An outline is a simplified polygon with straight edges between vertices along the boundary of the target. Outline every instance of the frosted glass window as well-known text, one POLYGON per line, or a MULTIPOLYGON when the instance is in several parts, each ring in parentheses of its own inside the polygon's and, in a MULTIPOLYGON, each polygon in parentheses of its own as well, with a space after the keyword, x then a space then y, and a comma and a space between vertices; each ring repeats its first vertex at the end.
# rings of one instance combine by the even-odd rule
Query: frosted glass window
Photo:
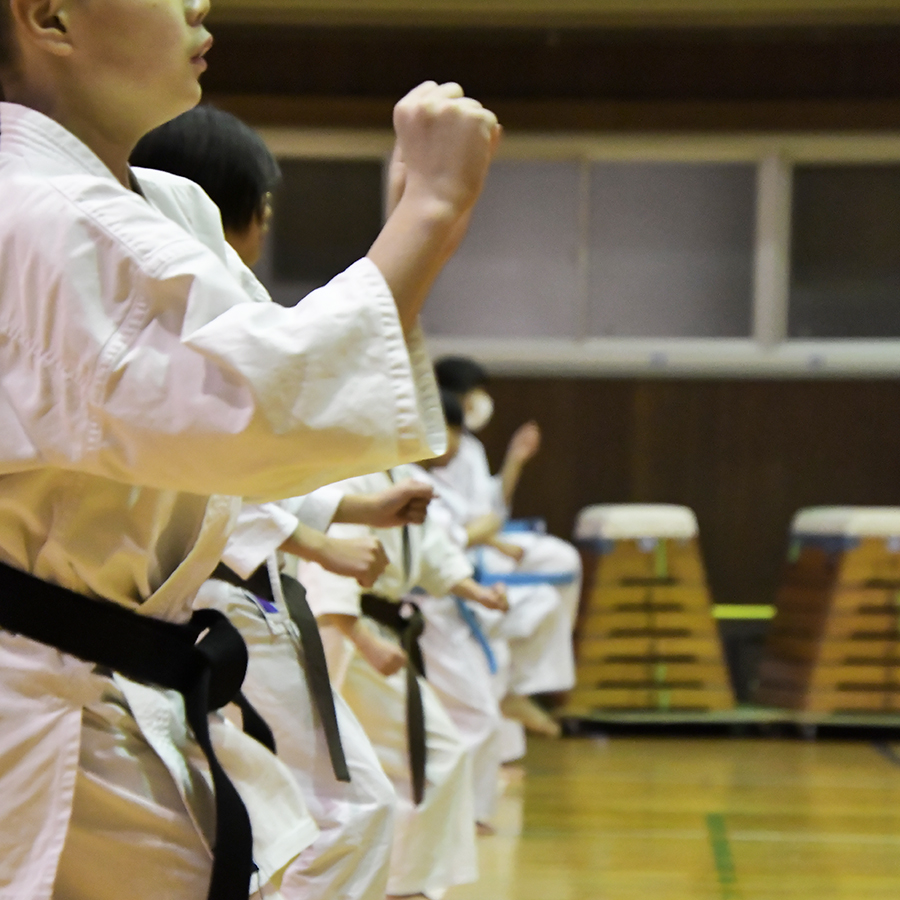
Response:
POLYGON ((797 338, 839 338, 900 337, 900 166, 894 165, 804 165, 795 167, 794 182, 791 288, 789 314, 789 336, 797 338))
POLYGON ((580 333, 583 289, 580 285, 578 266, 578 216, 579 164, 538 161, 499 161, 493 166, 464 243, 439 278, 428 301, 423 318, 426 330, 432 335, 495 337, 577 337, 580 333))
POLYGON ((663 337, 749 337, 752 325, 756 171, 753 165, 735 164, 637 163, 600 163, 592 167, 590 209, 589 329, 596 336, 663 337))

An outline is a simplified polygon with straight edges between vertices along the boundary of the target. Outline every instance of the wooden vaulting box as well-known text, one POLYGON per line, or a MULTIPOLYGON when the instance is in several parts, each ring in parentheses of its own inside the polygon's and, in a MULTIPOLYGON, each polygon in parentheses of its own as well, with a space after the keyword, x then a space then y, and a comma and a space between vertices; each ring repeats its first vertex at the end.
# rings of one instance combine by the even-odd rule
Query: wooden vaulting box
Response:
POLYGON ((579 515, 575 536, 585 562, 585 584, 576 636, 577 682, 566 711, 574 715, 600 710, 721 710, 733 707, 734 699, 712 610, 699 545, 696 518, 691 510, 680 506, 632 504, 588 507, 579 515))
POLYGON ((824 507, 801 510, 794 519, 789 553, 761 666, 757 700, 763 704, 819 712, 900 711, 900 507, 824 507))

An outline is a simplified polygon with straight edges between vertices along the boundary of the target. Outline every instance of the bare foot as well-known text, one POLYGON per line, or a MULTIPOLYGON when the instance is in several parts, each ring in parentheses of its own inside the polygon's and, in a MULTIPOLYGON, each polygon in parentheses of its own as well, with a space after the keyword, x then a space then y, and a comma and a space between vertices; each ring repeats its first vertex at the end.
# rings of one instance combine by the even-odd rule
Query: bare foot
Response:
POLYGON ((500 703, 501 712, 507 717, 521 722, 528 731, 549 737, 557 738, 561 736, 561 726, 545 711, 529 697, 519 695, 507 694, 500 703))
POLYGON ((476 822, 476 834, 480 837, 484 837, 496 835, 497 831, 495 827, 488 823, 478 821, 480 822, 476 822))

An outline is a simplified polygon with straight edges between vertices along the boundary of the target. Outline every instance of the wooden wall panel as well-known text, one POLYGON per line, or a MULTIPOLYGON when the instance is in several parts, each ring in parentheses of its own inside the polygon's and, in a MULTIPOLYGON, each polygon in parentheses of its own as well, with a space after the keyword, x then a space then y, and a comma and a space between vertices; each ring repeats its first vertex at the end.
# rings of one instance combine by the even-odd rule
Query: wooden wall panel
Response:
POLYGON ((895 0, 215 0, 214 18, 241 22, 407 24, 453 25, 542 24, 550 26, 603 24, 616 26, 647 27, 650 23, 674 25, 729 24, 752 25, 780 23, 824 24, 829 23, 885 23, 899 20, 895 0))
POLYGON ((208 97, 259 125, 389 127, 391 102, 425 78, 460 81, 469 93, 494 107, 507 128, 539 130, 742 130, 867 129, 900 128, 900 26, 828 28, 709 29, 485 28, 420 28, 242 25, 212 22, 216 38, 204 84, 208 97))
POLYGON ((495 466, 500 463, 507 439, 516 425, 532 416, 540 422, 546 435, 542 452, 524 474, 516 502, 516 515, 543 515, 554 533, 569 537, 577 510, 588 504, 604 502, 666 502, 686 504, 696 511, 715 602, 772 603, 786 549, 789 521, 799 507, 824 504, 900 505, 900 383, 892 381, 805 381, 550 379, 494 378, 490 384, 498 412, 483 436, 495 466))

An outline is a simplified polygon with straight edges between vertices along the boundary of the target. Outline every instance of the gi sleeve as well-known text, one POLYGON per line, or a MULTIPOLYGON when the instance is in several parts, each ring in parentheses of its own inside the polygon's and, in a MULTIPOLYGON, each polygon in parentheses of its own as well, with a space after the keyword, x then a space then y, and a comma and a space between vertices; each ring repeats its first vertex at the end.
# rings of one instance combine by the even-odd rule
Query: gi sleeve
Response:
POLYGON ((422 527, 423 531, 422 535, 419 586, 435 597, 442 597, 450 593, 452 587, 473 574, 473 568, 465 553, 455 544, 447 533, 433 520, 429 513, 422 527))
MULTIPOLYGON (((33 242, 10 248, 13 279, 27 286, 0 313, 0 364, 5 372, 0 408, 7 403, 18 427, 0 442, 11 468, 52 467, 80 471, 127 483, 200 494, 229 494, 263 500, 296 496, 342 478, 442 452, 445 441, 443 418, 421 333, 416 329, 405 339, 390 290, 375 264, 364 258, 293 308, 251 301, 224 261, 181 227, 163 217, 139 196, 97 190, 98 197, 86 197, 62 230, 58 200, 47 204, 47 228, 61 238, 47 252, 33 242)), ((42 228, 38 209, 28 226, 42 228)))
POLYGON ((360 601, 362 589, 354 579, 337 575, 326 570, 316 563, 301 560, 298 570, 298 578, 307 591, 307 601, 315 616, 334 614, 356 617, 361 616, 360 601))
POLYGON ((437 528, 444 532, 452 543, 461 550, 465 550, 468 545, 468 535, 465 528, 457 519, 452 509, 446 501, 446 492, 443 487, 428 478, 420 476, 421 480, 430 482, 435 488, 436 493, 429 503, 427 510, 427 521, 431 523, 437 528))
POLYGON ((492 510, 504 521, 509 518, 510 513, 510 509, 504 497, 502 481, 502 477, 499 473, 492 476, 490 480, 490 490, 489 497, 492 510))
POLYGON ((243 504, 222 556, 222 561, 243 578, 249 578, 281 545, 297 529, 298 519, 280 504, 272 502, 264 504, 243 504))
POLYGON ((281 506, 290 512, 301 522, 319 531, 326 531, 331 524, 345 491, 334 485, 326 485, 306 495, 282 501, 281 506))

